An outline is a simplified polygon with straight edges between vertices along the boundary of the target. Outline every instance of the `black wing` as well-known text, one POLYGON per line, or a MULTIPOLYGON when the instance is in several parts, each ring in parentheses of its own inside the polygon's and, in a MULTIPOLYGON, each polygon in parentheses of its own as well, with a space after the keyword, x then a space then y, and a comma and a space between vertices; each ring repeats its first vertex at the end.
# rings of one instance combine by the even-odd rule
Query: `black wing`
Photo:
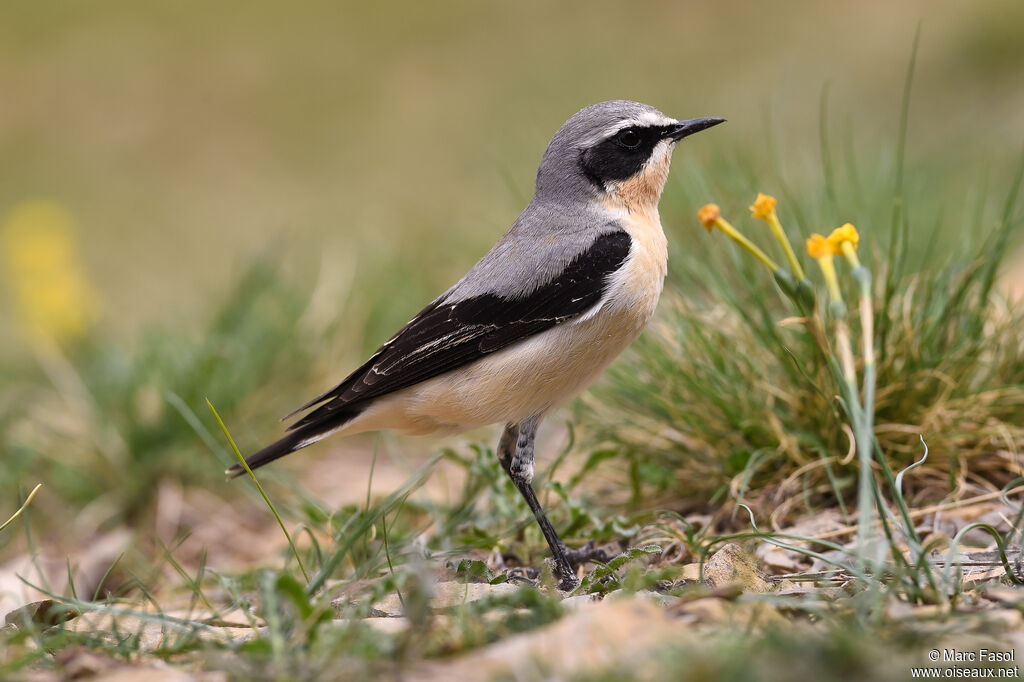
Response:
POLYGON ((367 361, 337 386, 305 405, 300 411, 318 403, 327 402, 290 426, 289 430, 303 429, 319 422, 334 424, 337 413, 374 398, 408 387, 465 365, 584 313, 600 300, 606 289, 608 276, 621 267, 630 252, 631 238, 623 230, 600 235, 588 249, 573 259, 559 276, 521 298, 510 299, 488 294, 449 303, 442 297, 430 304, 367 361))

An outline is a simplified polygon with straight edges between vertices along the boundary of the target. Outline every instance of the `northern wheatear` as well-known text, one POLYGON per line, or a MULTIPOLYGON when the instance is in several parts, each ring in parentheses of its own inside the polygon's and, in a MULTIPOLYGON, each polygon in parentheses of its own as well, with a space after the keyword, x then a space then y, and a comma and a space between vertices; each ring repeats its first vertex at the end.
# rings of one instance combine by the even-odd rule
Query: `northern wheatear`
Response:
MULTIPOLYGON (((496 245, 453 286, 425 308, 342 382, 294 411, 311 410, 288 428, 288 435, 250 456, 246 462, 254 469, 333 434, 350 434, 388 428, 414 434, 451 433, 494 423, 505 424, 496 455, 533 512, 551 549, 556 574, 563 588, 575 585, 574 566, 589 556, 566 548, 544 514, 532 487, 535 433, 543 417, 591 384, 648 324, 658 301, 667 269, 667 245, 658 214, 658 203, 667 178, 672 151, 682 138, 723 122, 721 118, 675 120, 646 105, 629 101, 609 101, 586 107, 571 117, 554 135, 540 162, 533 199, 496 245)), ((237 476, 244 471, 236 464, 227 473, 237 476)))

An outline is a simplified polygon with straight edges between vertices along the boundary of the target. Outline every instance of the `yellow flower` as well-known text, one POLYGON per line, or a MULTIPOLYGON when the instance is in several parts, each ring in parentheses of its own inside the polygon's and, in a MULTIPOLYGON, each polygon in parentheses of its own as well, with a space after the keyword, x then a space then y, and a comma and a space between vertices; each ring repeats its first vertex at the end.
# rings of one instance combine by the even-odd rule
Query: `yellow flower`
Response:
POLYGON ((828 238, 829 242, 832 243, 837 253, 843 254, 854 269, 860 266, 860 262, 856 253, 859 240, 859 235, 855 227, 850 223, 846 223, 840 227, 834 229, 828 238))
POLYGON ((801 281, 805 279, 805 275, 790 242, 783 229, 776 213, 775 208, 777 202, 774 197, 759 192, 754 203, 749 207, 753 217, 764 220, 768 223, 775 238, 781 247, 797 280, 801 281))
POLYGON ((754 218, 768 220, 769 216, 774 212, 777 201, 774 197, 759 192, 754 203, 749 208, 754 218))
POLYGON ((859 235, 854 225, 850 223, 846 223, 840 227, 835 228, 827 239, 834 244, 837 251, 839 251, 842 244, 846 243, 850 243, 855 250, 859 241, 859 235))
POLYGON ((806 241, 806 246, 808 255, 815 259, 830 258, 836 254, 836 248, 834 244, 825 237, 817 233, 813 233, 806 241))
POLYGON ((817 233, 812 233, 811 237, 806 240, 807 253, 817 260, 825 280, 831 302, 842 302, 842 297, 834 264, 834 258, 836 254, 835 245, 827 238, 817 233))
POLYGON ((713 204, 708 204, 699 209, 697 216, 702 225, 710 232, 716 227, 765 265, 773 274, 779 269, 778 265, 773 261, 759 248, 737 230, 721 216, 719 205, 713 204))
POLYGON ((82 336, 95 320, 98 307, 97 296, 82 272, 77 255, 74 220, 68 212, 59 206, 46 201, 24 201, 11 210, 0 228, 0 258, 6 283, 11 295, 16 313, 24 330, 31 335, 63 342, 82 336))
POLYGON ((717 204, 709 203, 702 207, 697 214, 698 219, 708 232, 712 232, 716 222, 720 217, 720 208, 717 204))

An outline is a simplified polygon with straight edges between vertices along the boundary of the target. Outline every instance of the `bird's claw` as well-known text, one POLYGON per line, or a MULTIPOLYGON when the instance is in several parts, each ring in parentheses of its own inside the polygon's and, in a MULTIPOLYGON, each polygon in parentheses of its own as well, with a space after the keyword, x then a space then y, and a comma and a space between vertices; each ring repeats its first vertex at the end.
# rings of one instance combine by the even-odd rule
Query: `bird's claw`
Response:
POLYGON ((574 569, 587 563, 596 561, 597 562, 606 563, 612 558, 602 549, 595 548, 595 542, 591 539, 581 547, 573 549, 567 548, 563 543, 562 550, 566 558, 574 569))
POLYGON ((567 592, 571 592, 581 585, 581 581, 569 567, 563 567, 553 557, 545 560, 551 568, 553 576, 558 580, 557 587, 560 591, 567 592))
POLYGON ((556 558, 548 559, 552 568, 553 575, 559 580, 558 589, 565 591, 573 591, 582 583, 576 574, 576 570, 586 563, 595 561, 605 563, 611 558, 604 550, 595 548, 594 540, 590 540, 580 548, 571 549, 559 542, 561 553, 568 565, 564 566, 556 558))

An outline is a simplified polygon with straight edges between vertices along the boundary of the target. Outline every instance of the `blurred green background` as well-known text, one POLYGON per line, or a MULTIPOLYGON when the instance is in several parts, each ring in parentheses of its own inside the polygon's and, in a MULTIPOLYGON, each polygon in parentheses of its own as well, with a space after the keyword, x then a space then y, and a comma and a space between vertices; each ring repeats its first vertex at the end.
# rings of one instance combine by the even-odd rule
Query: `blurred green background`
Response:
MULTIPOLYGON (((830 117, 859 140, 894 142, 902 81, 916 27, 923 27, 908 156, 919 161, 940 150, 966 174, 1015 153, 1024 121, 1024 4, 1013 0, 834 3, 648 2, 389 3, 145 2, 13 2, 0 6, 0 215, 27 198, 44 198, 65 207, 78 222, 85 273, 100 292, 103 328, 133 337, 150 322, 190 329, 237 278, 244 259, 269 250, 299 276, 328 267, 343 283, 355 275, 361 311, 351 322, 358 348, 346 352, 352 338, 334 339, 342 356, 353 360, 460 275, 512 221, 530 195, 536 164, 550 135, 574 111, 594 101, 618 97, 642 100, 680 117, 724 115, 730 124, 687 144, 680 154, 703 161, 774 143, 781 150, 786 173, 818 174, 819 99, 830 86, 830 117)), ((5 298, 1 345, 5 356, 21 355, 5 298)))
MULTIPOLYGON (((908 192, 927 215, 916 224, 946 224, 941 235, 917 231, 913 243, 966 244, 963 215, 1002 196, 1024 129, 1024 4, 1016 0, 821 3, 794 0, 784 3, 372 3, 6 2, 0 7, 0 225, 6 225, 5 296, 0 296, 0 373, 12 379, 0 394, 0 426, 8 431, 7 479, 25 486, 40 452, 64 467, 69 485, 97 467, 68 465, 67 447, 115 452, 108 459, 116 470, 119 449, 95 434, 117 433, 139 468, 93 488, 112 488, 132 479, 142 502, 149 482, 192 465, 212 472, 207 452, 196 461, 181 454, 199 447, 196 434, 169 405, 168 391, 197 413, 207 395, 229 414, 246 448, 277 433, 276 417, 339 378, 483 254, 526 204, 546 141, 566 118, 585 105, 612 97, 642 100, 678 117, 725 116, 730 123, 683 145, 662 205, 670 237, 674 287, 693 297, 709 247, 692 217, 694 206, 764 189, 792 202, 796 232, 826 231, 839 220, 854 219, 869 238, 887 213, 904 80, 916 30, 921 29, 907 149, 908 192), (74 270, 51 295, 84 311, 74 324, 93 324, 86 343, 71 348, 70 360, 92 400, 67 408, 77 378, 38 355, 17 321, 18 287, 41 258, 43 269, 74 270), (848 164, 849 216, 824 201, 820 123, 824 119, 835 157, 848 164), (58 226, 56 244, 25 239, 48 221, 58 226), (69 229, 78 240, 50 262, 69 229)), ((735 216, 746 204, 724 207, 735 216)))

